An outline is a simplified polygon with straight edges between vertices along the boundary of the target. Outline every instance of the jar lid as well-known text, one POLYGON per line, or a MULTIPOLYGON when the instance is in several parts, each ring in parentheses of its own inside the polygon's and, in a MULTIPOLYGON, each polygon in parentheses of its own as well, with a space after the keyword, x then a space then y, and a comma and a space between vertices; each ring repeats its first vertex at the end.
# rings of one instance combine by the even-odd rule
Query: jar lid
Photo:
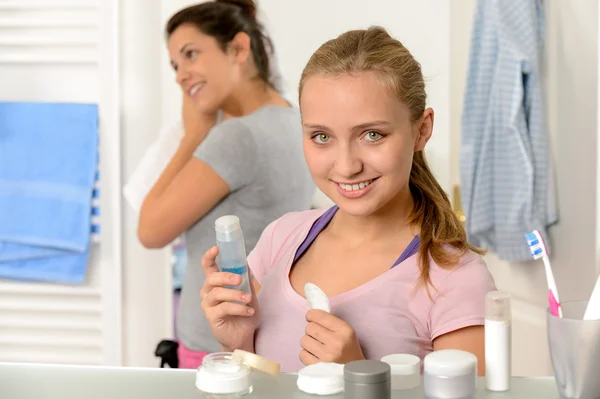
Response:
POLYGON ((391 369, 391 373, 394 375, 411 375, 420 374, 420 369, 421 359, 417 356, 410 354, 391 354, 384 357, 380 360, 390 365, 391 369))
POLYGON ((297 386, 303 392, 316 395, 329 395, 342 392, 344 388, 344 366, 336 363, 321 362, 304 367, 298 371, 297 386))
POLYGON ((256 371, 257 371, 274 376, 278 376, 280 369, 280 364, 274 361, 255 354, 253 353, 237 349, 232 353, 232 358, 236 361, 256 371))
POLYGON ((344 370, 344 377, 345 381, 356 383, 368 384, 384 382, 390 379, 391 369, 389 364, 376 360, 360 360, 351 362, 345 365, 344 370))
POLYGON ((471 353, 463 350, 447 349, 449 350, 441 350, 432 352, 425 356, 424 361, 424 371, 431 374, 448 377, 467 375, 472 373, 476 373, 477 367, 477 357, 471 353))

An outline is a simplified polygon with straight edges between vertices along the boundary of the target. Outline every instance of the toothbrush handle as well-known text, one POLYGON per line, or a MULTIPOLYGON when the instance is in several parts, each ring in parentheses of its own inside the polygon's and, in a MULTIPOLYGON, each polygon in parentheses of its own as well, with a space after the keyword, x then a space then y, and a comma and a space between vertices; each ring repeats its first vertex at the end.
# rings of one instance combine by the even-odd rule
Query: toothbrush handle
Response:
POLYGON ((548 299, 550 311, 553 316, 557 317, 562 318, 562 311, 559 303, 556 299, 551 289, 548 292, 548 299))

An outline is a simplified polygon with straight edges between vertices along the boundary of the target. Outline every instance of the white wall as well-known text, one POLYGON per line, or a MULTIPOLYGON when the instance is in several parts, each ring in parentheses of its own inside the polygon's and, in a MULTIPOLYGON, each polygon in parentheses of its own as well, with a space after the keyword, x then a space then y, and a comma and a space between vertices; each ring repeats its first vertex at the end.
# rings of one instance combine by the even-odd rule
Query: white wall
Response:
MULTIPOLYGON (((409 0, 372 0, 366 8, 364 0, 305 0, 301 1, 259 0, 258 4, 266 21, 267 29, 274 44, 286 78, 286 85, 292 101, 297 98, 297 88, 301 72, 312 53, 324 42, 350 29, 365 28, 371 25, 380 25, 389 30, 391 34, 402 41, 422 65, 428 84, 429 105, 435 108, 435 132, 427 150, 430 162, 444 188, 450 190, 450 175, 448 166, 449 128, 450 119, 448 86, 449 80, 449 3, 432 0, 413 1, 409 0)), ((163 123, 168 123, 180 117, 181 95, 174 83, 174 75, 168 63, 167 55, 163 45, 162 73, 163 123)), ((198 2, 188 0, 162 0, 162 26, 174 12, 187 5, 198 2)))
POLYGON ((596 190, 598 177, 596 171, 598 160, 598 107, 598 0, 582 2, 549 2, 550 10, 548 81, 549 116, 559 189, 560 225, 554 230, 553 239, 561 247, 556 252, 553 261, 561 301, 587 299, 597 276, 599 260, 596 253, 598 219, 596 190))
MULTIPOLYGON (((149 145, 158 135, 161 124, 160 112, 162 108, 160 55, 162 36, 159 0, 121 0, 121 52, 122 136, 123 182, 127 180, 149 145)), ((153 356, 156 345, 161 339, 172 337, 172 299, 171 272, 168 249, 160 250, 145 250, 137 238, 137 217, 123 199, 123 320, 124 324, 123 347, 123 364, 129 366, 158 366, 159 360, 153 356)))
MULTIPOLYGON (((561 301, 587 299, 598 272, 598 258, 596 250, 598 220, 596 190, 597 184, 596 167, 598 159, 597 139, 598 31, 598 1, 573 2, 547 1, 546 6, 546 50, 545 77, 547 112, 555 162, 560 212, 560 222, 551 232, 554 247, 552 262, 561 301)), ((510 292, 513 296, 514 331, 513 368, 514 375, 548 375, 552 373, 546 341, 545 316, 547 289, 543 266, 539 262, 507 263, 490 254, 486 259, 500 289, 510 292)), ((452 66, 451 77, 452 151, 457 160, 460 138, 460 119, 470 40, 472 16, 476 0, 454 0, 452 11, 452 66)), ((458 185, 458 162, 453 162, 452 180, 458 185)))

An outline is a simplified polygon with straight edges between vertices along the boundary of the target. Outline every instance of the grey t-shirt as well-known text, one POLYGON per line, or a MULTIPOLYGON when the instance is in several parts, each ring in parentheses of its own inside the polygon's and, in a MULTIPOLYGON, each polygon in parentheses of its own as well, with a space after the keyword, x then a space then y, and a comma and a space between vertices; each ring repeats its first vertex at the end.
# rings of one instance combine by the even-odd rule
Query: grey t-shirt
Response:
MULTIPOLYGON (((294 107, 265 106, 244 117, 225 120, 214 127, 195 152, 195 157, 209 164, 229 185, 231 193, 186 232, 188 259, 182 290, 177 319, 177 336, 187 348, 197 351, 220 352, 220 346, 213 336, 201 306, 200 291, 205 280, 205 275, 201 266, 201 260, 206 250, 215 245, 214 221, 219 217, 230 214, 237 215, 240 219, 247 253, 253 249, 265 227, 271 222, 289 212, 309 209, 316 189, 306 166, 302 148, 302 131, 299 110, 294 107)), ((203 185, 202 178, 196 184, 203 185)))

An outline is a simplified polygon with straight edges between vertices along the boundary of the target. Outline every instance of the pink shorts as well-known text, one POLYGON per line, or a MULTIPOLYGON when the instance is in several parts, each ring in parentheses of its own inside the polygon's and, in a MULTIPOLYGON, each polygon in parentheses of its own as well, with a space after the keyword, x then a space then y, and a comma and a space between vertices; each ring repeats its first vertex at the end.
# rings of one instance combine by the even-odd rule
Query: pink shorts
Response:
POLYGON ((179 341, 178 351, 179 368, 186 369, 197 369, 202 363, 203 359, 209 352, 204 352, 194 351, 184 346, 181 341, 179 341))

